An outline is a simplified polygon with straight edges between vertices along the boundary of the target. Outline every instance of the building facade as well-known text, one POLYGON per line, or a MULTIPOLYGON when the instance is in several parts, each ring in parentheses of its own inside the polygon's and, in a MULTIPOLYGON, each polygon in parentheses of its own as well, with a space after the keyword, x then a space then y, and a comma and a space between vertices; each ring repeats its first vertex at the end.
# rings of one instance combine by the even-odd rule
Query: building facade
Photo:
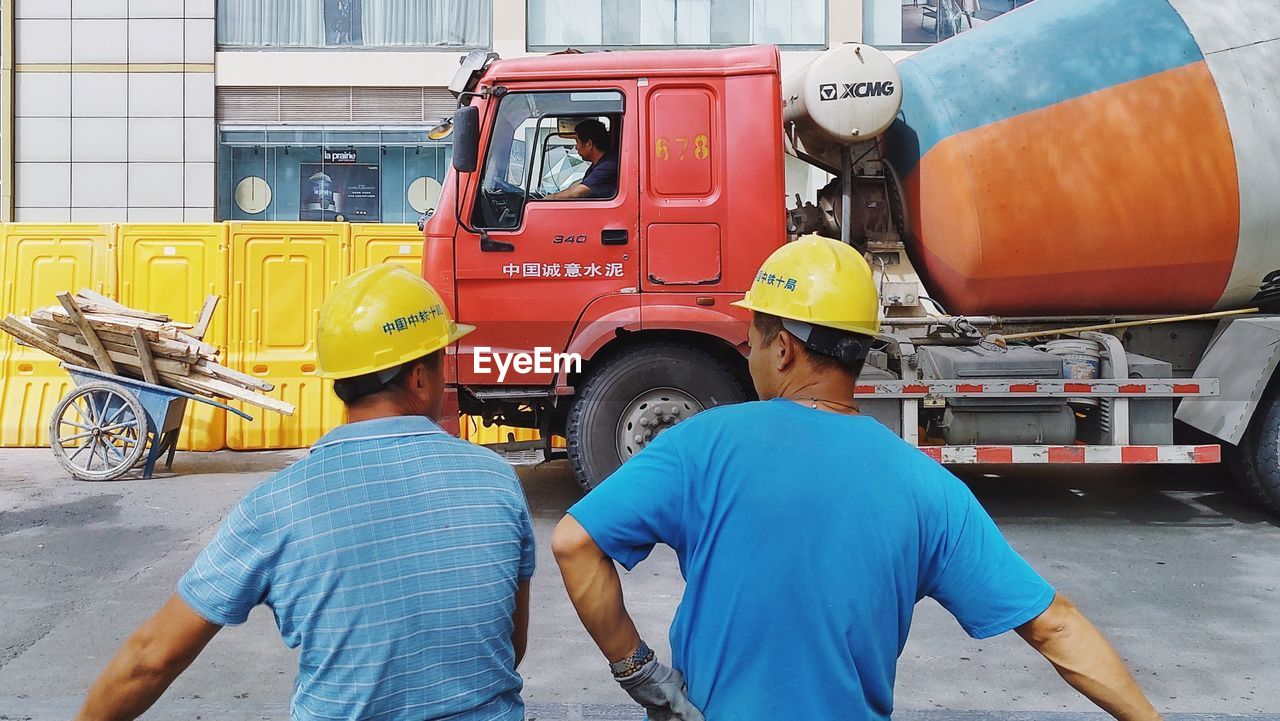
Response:
POLYGON ((5 97, 3 200, 7 219, 26 221, 209 221, 215 216, 215 151, 214 138, 215 0, 176 2, 172 0, 8 0, 5 9, 4 77, 5 97))
MULTIPOLYGON (((0 220, 26 222, 205 222, 215 220, 413 222, 436 201, 450 156, 447 139, 433 140, 428 133, 456 107, 446 88, 463 51, 487 47, 508 58, 574 48, 585 50, 657 49, 770 43, 780 45, 785 72, 798 68, 826 47, 858 41, 907 52, 967 30, 1031 0, 5 0, 0 7, 0 220)), ((788 185, 808 188, 822 180, 799 162, 788 169, 788 185)))

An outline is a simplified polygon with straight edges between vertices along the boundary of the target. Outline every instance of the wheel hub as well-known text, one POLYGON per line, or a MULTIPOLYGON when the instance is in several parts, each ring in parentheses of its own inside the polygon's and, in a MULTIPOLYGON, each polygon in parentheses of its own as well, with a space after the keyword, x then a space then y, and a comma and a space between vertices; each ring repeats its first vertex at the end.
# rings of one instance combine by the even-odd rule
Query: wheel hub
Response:
POLYGON ((662 388, 648 391, 639 395, 629 403, 620 417, 617 437, 618 452, 621 460, 625 461, 640 451, 662 431, 703 410, 704 406, 688 393, 674 388, 662 388))

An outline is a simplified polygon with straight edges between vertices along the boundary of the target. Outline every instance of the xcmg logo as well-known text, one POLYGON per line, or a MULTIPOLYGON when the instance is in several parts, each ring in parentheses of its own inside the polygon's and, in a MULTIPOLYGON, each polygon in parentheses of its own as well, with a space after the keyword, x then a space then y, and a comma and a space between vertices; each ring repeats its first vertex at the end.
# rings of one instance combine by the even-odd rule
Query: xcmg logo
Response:
POLYGON ((894 81, 879 81, 842 84, 829 83, 820 85, 820 100, 824 101, 853 98, 881 97, 894 95, 895 90, 894 81))

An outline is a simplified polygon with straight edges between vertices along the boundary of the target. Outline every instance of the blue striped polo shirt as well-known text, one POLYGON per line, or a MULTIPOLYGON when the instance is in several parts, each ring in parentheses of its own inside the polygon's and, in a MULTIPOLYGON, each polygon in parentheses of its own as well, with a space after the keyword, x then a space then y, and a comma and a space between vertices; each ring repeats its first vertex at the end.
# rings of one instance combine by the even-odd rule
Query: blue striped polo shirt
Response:
POLYGON ((517 582, 533 576, 535 544, 529 513, 520 483, 510 466, 492 452, 450 436, 427 418, 404 416, 342 425, 325 436, 301 459, 251 491, 230 513, 216 537, 178 583, 178 592, 197 614, 218 625, 243 624, 254 605, 265 604, 272 609, 284 643, 301 649, 290 718, 308 721, 350 720, 523 719, 524 711, 511 641, 517 582))

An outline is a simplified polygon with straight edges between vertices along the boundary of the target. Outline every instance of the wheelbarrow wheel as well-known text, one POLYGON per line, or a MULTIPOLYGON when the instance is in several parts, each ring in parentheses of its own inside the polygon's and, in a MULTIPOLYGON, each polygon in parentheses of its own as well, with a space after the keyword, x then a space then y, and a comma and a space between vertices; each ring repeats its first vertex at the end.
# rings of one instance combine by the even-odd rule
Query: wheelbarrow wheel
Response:
POLYGON ((60 401, 54 411, 50 426, 50 441, 52 450, 59 463, 77 478, 93 481, 113 480, 128 472, 144 454, 147 438, 147 422, 144 408, 138 398, 123 386, 105 381, 94 381, 78 386, 60 401))

